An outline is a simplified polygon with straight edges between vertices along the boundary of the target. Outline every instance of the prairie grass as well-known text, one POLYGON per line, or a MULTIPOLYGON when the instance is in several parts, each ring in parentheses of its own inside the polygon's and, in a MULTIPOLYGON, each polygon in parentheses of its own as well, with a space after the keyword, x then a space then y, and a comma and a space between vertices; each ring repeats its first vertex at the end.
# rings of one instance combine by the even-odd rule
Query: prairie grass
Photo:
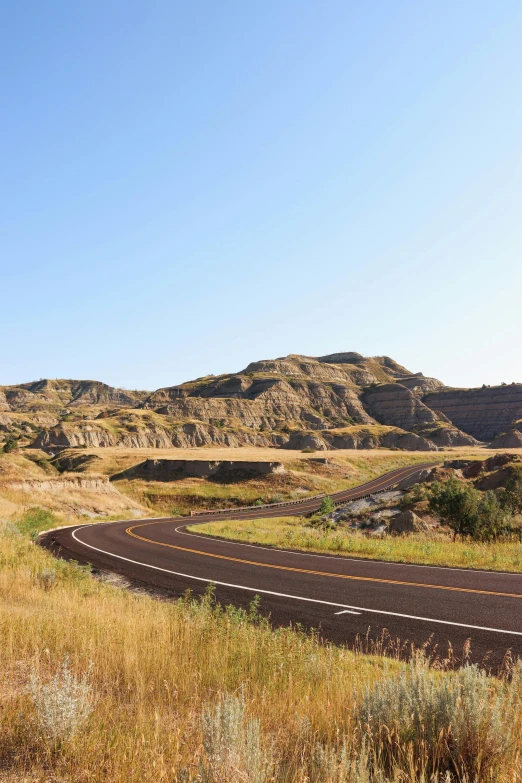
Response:
POLYGON ((257 613, 215 606, 210 593, 204 599, 163 602, 92 579, 87 568, 53 558, 11 522, 0 528, 0 780, 63 783, 247 783, 423 783, 440 781, 522 783, 522 696, 518 669, 511 669, 512 680, 487 677, 470 666, 466 689, 456 673, 435 671, 418 655, 415 670, 400 661, 380 658, 321 643, 315 636, 288 629, 273 631, 257 613), (400 732, 396 721, 404 720, 396 701, 397 694, 416 703, 416 720, 424 727, 434 703, 445 697, 447 710, 440 712, 440 739, 430 749, 421 730, 400 732), (453 737, 451 721, 459 709, 468 734, 453 737), (387 726, 393 739, 391 747, 384 744, 387 726), (42 576, 52 569, 53 579, 42 576))
POLYGON ((246 520, 230 520, 193 525, 188 529, 202 534, 262 545, 394 562, 413 563, 522 573, 522 541, 500 541, 488 543, 480 543, 464 541, 453 541, 439 534, 417 534, 407 537, 372 538, 358 532, 316 529, 308 526, 302 518, 293 516, 246 520))

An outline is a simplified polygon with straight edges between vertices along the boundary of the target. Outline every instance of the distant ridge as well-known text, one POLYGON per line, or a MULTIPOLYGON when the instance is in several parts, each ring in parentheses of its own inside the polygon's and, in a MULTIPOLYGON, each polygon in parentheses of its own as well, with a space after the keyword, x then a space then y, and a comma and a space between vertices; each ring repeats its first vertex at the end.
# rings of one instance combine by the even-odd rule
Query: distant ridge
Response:
POLYGON ((275 359, 255 361, 237 373, 208 376, 151 392, 122 390, 94 380, 48 379, 0 388, 0 437, 54 452, 70 447, 124 446, 128 447, 267 446, 298 449, 367 448, 385 447, 412 450, 434 450, 440 447, 471 445, 522 430, 522 384, 476 389, 450 389, 437 379, 409 371, 389 356, 365 357, 355 352, 338 352, 316 358, 293 354, 275 359))

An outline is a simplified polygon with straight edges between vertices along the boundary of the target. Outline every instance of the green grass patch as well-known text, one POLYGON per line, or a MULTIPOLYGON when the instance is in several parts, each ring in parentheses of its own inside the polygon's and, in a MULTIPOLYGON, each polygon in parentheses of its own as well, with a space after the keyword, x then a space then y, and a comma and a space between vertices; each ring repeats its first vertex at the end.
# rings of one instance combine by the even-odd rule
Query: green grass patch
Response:
POLYGON ((64 523, 51 511, 38 506, 29 509, 23 513, 19 520, 15 523, 19 531, 32 537, 36 536, 38 532, 56 527, 64 523))

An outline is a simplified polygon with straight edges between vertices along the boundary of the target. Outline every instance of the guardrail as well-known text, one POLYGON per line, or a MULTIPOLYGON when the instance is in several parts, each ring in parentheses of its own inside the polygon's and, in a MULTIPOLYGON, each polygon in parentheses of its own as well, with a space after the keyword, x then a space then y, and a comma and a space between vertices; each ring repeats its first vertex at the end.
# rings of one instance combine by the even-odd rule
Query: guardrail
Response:
POLYGON ((391 491, 400 482, 398 481, 394 484, 389 486, 389 487, 364 494, 351 498, 347 498, 336 501, 334 499, 334 506, 338 507, 352 501, 365 499, 376 495, 391 491))
POLYGON ((251 505, 249 506, 242 506, 222 509, 206 510, 191 511, 189 516, 195 516, 212 514, 216 514, 240 512, 247 510, 266 509, 303 504, 315 500, 319 500, 326 496, 324 493, 312 497, 289 501, 284 501, 276 503, 251 505))
MULTIPOLYGON (((246 511, 247 510, 269 509, 304 504, 315 500, 319 500, 325 497, 325 493, 297 500, 280 502, 276 503, 234 507, 221 509, 190 511, 190 517, 195 516, 217 514, 226 514, 246 511)), ((363 494, 353 498, 347 498, 336 500, 332 498, 335 508, 353 500, 358 500, 363 499, 392 490, 403 479, 398 479, 395 483, 386 488, 363 494)))

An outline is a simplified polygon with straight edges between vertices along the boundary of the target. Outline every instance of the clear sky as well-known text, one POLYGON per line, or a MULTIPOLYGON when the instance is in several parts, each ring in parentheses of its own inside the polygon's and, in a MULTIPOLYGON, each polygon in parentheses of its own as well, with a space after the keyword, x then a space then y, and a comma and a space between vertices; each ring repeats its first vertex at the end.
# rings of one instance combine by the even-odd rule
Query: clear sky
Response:
POLYGON ((207 374, 239 370, 251 361, 294 353, 313 355, 352 350, 368 355, 388 354, 404 365, 455 386, 522 381, 522 8, 521 0, 375 0, 249 0, 102 0, 86 2, 21 0, 3 4, 0 37, 1 125, 0 385, 48 377, 91 378, 130 388, 156 388, 207 374))

